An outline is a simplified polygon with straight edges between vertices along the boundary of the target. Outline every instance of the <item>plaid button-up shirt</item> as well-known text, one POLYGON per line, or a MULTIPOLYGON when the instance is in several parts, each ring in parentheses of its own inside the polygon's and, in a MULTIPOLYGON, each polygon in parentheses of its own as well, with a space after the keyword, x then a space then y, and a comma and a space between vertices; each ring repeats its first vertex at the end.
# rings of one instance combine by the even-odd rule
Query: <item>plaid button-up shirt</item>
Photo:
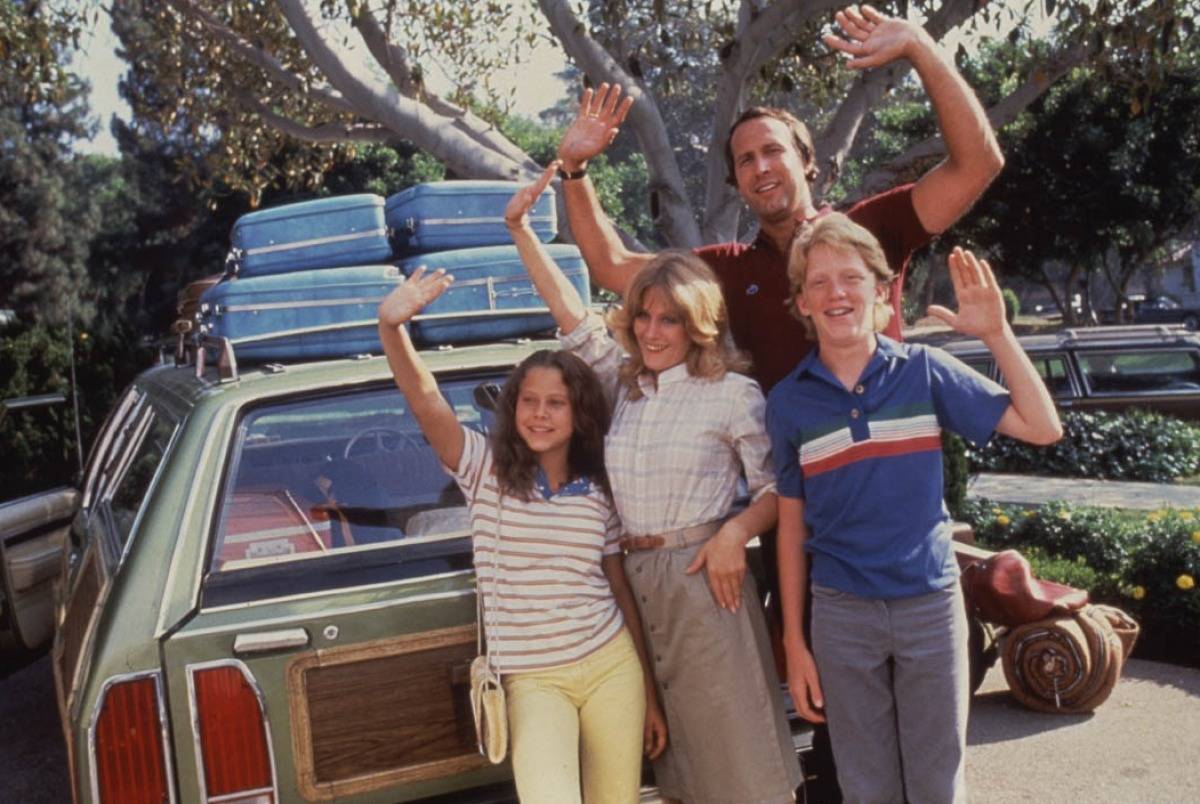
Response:
POLYGON ((718 380, 690 377, 685 363, 659 373, 656 384, 649 374, 638 378, 644 397, 634 401, 618 381, 618 368, 628 356, 607 331, 602 318, 593 311, 561 343, 592 366, 615 402, 613 420, 606 442, 606 464, 618 512, 627 534, 653 535, 690 527, 726 516, 737 494, 739 476, 743 474, 753 499, 775 490, 769 439, 764 428, 765 400, 756 381, 730 371, 718 380))

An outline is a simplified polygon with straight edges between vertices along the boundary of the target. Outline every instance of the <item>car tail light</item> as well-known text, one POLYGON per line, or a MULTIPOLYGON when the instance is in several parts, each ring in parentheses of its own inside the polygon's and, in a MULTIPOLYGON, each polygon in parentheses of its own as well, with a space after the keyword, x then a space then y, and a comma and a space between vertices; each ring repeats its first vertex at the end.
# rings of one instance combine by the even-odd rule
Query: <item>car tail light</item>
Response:
POLYGON ((164 753, 159 676, 154 674, 112 682, 104 692, 93 728, 93 750, 98 798, 106 804, 136 804, 164 802, 170 800, 169 785, 164 753))
POLYGON ((205 788, 209 802, 219 797, 222 802, 236 802, 270 804, 275 800, 271 755, 266 733, 266 726, 259 698, 240 664, 208 667, 192 670, 192 681, 195 698, 196 726, 200 740, 205 788))

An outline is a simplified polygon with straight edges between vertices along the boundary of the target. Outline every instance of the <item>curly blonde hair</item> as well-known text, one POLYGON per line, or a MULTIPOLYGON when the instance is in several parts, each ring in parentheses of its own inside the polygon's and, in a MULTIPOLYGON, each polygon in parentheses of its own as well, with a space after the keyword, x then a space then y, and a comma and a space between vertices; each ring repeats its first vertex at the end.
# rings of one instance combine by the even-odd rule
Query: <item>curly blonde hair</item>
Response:
MULTIPOLYGON (((840 251, 857 252, 880 286, 889 287, 895 277, 887 262, 881 246, 873 234, 844 214, 835 212, 823 216, 810 225, 802 226, 791 246, 787 271, 790 287, 786 304, 791 315, 801 321, 809 338, 816 340, 816 330, 811 317, 799 312, 795 301, 802 294, 807 275, 809 253, 819 244, 840 251)), ((884 298, 876 300, 873 311, 873 324, 876 332, 884 331, 891 319, 893 309, 885 293, 884 298)))
POLYGON ((660 253, 635 274, 626 292, 623 306, 613 309, 608 316, 608 325, 615 338, 631 357, 621 367, 620 378, 633 400, 643 396, 637 378, 645 369, 634 331, 634 321, 645 308, 645 294, 652 288, 658 288, 681 316, 691 343, 685 361, 690 375, 705 378, 719 378, 729 371, 745 372, 751 363, 733 344, 722 289, 714 273, 702 259, 689 251, 669 250, 660 253))

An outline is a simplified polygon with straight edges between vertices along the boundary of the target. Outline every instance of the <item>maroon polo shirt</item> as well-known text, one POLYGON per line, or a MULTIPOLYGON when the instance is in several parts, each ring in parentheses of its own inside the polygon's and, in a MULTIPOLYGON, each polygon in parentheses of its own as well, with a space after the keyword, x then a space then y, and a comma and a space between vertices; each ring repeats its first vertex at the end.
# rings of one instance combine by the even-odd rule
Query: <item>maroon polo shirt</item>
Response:
MULTIPOLYGON (((806 334, 803 325, 788 312, 786 305, 789 289, 787 274, 787 255, 780 253, 771 240, 761 233, 752 244, 728 243, 702 247, 695 252, 710 265, 721 281, 729 314, 732 334, 737 345, 751 356, 753 363, 752 373, 766 393, 810 351, 814 343, 806 334)), ((880 242, 889 265, 897 276, 890 293, 894 314, 885 332, 891 338, 900 340, 902 285, 911 254, 931 239, 916 215, 911 195, 913 185, 909 184, 863 200, 845 212, 851 219, 873 233, 880 242)))

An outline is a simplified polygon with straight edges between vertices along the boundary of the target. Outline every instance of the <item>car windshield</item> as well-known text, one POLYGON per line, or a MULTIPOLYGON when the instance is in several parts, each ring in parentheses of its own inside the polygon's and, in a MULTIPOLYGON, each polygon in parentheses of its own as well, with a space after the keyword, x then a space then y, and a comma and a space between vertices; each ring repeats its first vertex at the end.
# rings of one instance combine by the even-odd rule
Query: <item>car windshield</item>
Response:
MULTIPOLYGON (((233 468, 223 496, 216 544, 213 551, 211 569, 216 573, 332 555, 373 551, 402 543, 407 547, 465 539, 469 531, 464 499, 456 484, 443 469, 399 393, 393 388, 352 392, 261 407, 245 416, 238 429, 233 468)), ((440 387, 464 425, 485 431, 491 414, 475 401, 479 379, 445 381, 440 387)))

